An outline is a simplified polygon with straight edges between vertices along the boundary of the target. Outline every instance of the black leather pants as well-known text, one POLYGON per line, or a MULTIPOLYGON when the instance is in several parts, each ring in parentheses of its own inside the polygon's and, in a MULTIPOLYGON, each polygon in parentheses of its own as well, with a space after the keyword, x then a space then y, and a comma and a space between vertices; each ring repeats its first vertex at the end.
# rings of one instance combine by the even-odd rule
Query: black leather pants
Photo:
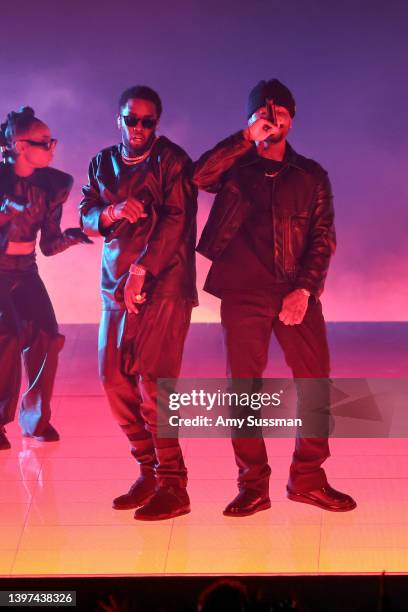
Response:
POLYGON ((157 433, 157 378, 177 378, 180 372, 184 343, 190 322, 192 306, 192 301, 181 298, 166 297, 145 303, 138 315, 128 313, 124 310, 103 311, 99 334, 99 366, 101 379, 114 416, 131 444, 133 454, 141 466, 141 471, 154 467, 159 483, 187 486, 187 473, 178 439, 160 438, 157 433))
POLYGON ((16 411, 21 383, 21 352, 28 379, 28 389, 23 395, 19 413, 19 422, 24 432, 36 435, 40 435, 50 420, 51 412, 50 404, 58 362, 58 355, 64 344, 65 339, 58 331, 58 327, 53 308, 44 284, 36 271, 5 271, 0 269, 0 427, 14 420, 16 411))

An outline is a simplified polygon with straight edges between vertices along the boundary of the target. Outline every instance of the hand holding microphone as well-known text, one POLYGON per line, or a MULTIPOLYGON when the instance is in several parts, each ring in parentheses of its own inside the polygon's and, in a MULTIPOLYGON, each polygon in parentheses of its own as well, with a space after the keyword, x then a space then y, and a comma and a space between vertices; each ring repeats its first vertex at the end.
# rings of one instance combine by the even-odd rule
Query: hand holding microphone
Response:
POLYGON ((103 211, 102 216, 103 223, 105 227, 112 225, 119 221, 116 226, 115 231, 127 223, 135 223, 141 219, 148 217, 147 208, 152 201, 152 197, 148 189, 144 188, 135 196, 129 196, 125 201, 115 204, 111 204, 103 211))
POLYGON ((275 106, 273 100, 266 100, 265 106, 261 107, 255 112, 251 116, 248 121, 248 127, 245 131, 245 137, 249 140, 255 142, 261 142, 270 136, 279 132, 279 126, 275 106))
POLYGON ((111 206, 110 215, 111 220, 118 221, 124 219, 128 220, 131 223, 135 223, 141 218, 145 218, 148 216, 144 209, 144 203, 140 200, 131 196, 123 202, 111 206))
POLYGON ((63 232, 64 238, 68 241, 72 243, 72 245, 77 244, 93 244, 93 241, 78 227, 74 227, 72 228, 68 228, 63 232))

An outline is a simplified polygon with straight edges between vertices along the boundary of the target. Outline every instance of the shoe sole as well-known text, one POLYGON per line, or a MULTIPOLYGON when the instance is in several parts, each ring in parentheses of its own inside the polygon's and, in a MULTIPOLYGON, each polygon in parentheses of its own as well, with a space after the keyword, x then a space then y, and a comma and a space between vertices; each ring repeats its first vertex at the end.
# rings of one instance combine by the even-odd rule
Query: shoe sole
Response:
POLYGON ((335 512, 345 512, 350 511, 356 508, 357 504, 356 502, 352 505, 345 507, 339 508, 326 506, 313 501, 308 498, 300 496, 287 493, 287 497, 289 500, 314 506, 324 510, 335 512))
POLYGON ((126 505, 119 505, 112 504, 112 508, 116 510, 126 510, 135 509, 140 507, 146 504, 151 498, 154 494, 153 492, 152 494, 147 497, 143 499, 139 502, 126 505))
POLYGON ((60 438, 49 439, 45 439, 40 436, 36 436, 29 434, 24 433, 23 436, 23 437, 35 440, 39 442, 55 442, 60 441, 60 438))
POLYGON ((261 504, 254 509, 249 511, 238 513, 229 513, 225 511, 223 511, 223 515, 225 516, 237 518, 242 517, 249 516, 254 514, 260 511, 265 510, 271 508, 271 502, 269 501, 261 504))
POLYGON ((139 515, 135 514, 134 518, 137 520, 146 521, 152 521, 165 520, 175 518, 187 514, 191 512, 190 506, 184 506, 170 515, 166 514, 167 515, 139 515))

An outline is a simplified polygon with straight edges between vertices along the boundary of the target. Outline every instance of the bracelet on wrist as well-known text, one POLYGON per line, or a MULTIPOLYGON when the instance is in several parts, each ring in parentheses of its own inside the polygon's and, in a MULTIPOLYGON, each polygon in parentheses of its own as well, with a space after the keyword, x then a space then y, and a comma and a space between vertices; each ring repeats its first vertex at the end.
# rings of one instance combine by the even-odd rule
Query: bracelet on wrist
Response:
POLYGON ((117 221, 118 220, 115 215, 114 212, 114 204, 112 204, 107 207, 106 212, 108 219, 113 223, 117 221))

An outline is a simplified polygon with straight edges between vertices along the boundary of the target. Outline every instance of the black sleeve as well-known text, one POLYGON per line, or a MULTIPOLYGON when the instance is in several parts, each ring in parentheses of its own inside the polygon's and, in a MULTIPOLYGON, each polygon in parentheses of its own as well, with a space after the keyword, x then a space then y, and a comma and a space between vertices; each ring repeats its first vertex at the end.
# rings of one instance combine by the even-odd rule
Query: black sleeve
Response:
POLYGON ((328 270, 331 257, 334 254, 336 246, 336 237, 334 223, 334 218, 333 199, 331 185, 326 172, 318 183, 315 195, 311 223, 308 247, 304 256, 301 268, 296 278, 296 287, 308 289, 312 294, 320 295, 323 290, 325 280, 328 270))
POLYGON ((234 164, 240 157, 249 152, 254 145, 249 141, 244 138, 243 131, 240 131, 218 143, 214 148, 204 153, 194 165, 193 180, 197 187, 205 191, 212 193, 217 193, 221 188, 223 180, 223 176, 234 164))
POLYGON ((85 233, 90 236, 105 236, 109 230, 104 230, 100 223, 100 218, 102 211, 106 208, 106 204, 101 197, 98 182, 96 178, 97 163, 97 158, 94 158, 89 165, 88 178, 88 183, 82 189, 83 197, 79 205, 80 217, 80 226, 85 233))
POLYGON ((41 228, 40 249, 44 255, 49 256, 62 252, 72 245, 72 241, 68 240, 61 229, 61 222, 63 206, 68 197, 72 187, 73 179, 70 175, 65 175, 65 179, 62 184, 53 188, 53 192, 49 199, 47 209, 41 228))

